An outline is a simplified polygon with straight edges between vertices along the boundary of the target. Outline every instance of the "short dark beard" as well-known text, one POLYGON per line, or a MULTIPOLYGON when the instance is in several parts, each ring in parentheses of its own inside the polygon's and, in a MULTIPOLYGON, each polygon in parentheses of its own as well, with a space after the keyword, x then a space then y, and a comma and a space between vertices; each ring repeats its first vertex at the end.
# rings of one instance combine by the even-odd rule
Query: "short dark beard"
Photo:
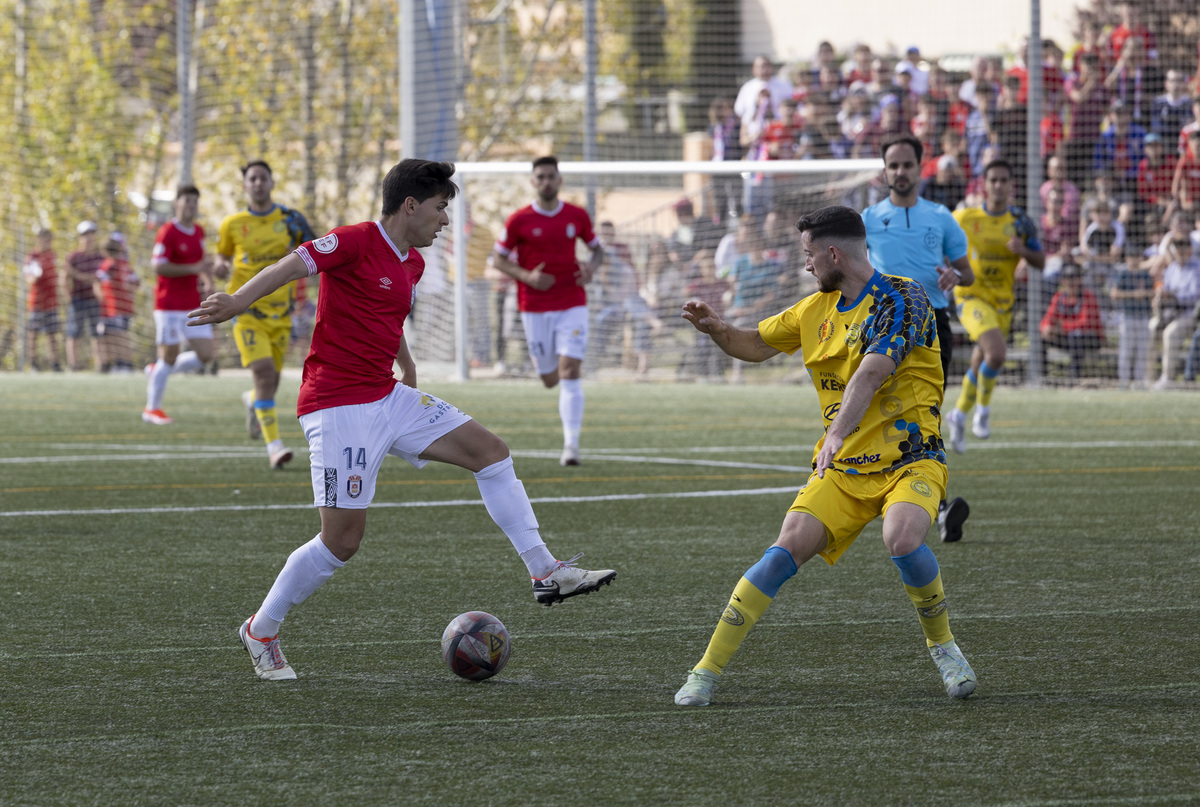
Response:
POLYGON ((844 274, 840 269, 835 267, 831 272, 829 276, 822 278, 818 278, 818 287, 819 291, 825 293, 838 291, 844 279, 844 274))

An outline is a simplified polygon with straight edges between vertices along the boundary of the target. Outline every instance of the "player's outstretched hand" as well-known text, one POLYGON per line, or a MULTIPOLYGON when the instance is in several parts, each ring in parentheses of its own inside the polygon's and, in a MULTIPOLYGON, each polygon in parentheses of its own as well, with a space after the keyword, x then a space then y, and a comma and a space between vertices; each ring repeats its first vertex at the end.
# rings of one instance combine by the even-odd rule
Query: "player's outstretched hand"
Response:
POLYGON ((188 312, 188 326, 196 326, 224 322, 243 312, 243 307, 229 294, 217 291, 201 302, 199 308, 188 312))
POLYGON ((708 303, 696 300, 690 300, 684 303, 681 316, 688 321, 699 331, 710 335, 724 323, 708 303))

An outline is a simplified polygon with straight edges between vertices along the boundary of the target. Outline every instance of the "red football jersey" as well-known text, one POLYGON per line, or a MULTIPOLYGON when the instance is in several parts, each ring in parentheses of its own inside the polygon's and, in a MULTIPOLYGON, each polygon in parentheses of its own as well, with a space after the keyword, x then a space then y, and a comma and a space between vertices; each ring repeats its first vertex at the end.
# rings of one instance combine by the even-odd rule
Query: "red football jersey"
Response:
MULTIPOLYGON (((155 267, 164 263, 184 265, 199 263, 203 258, 204 229, 198 224, 187 230, 173 220, 164 224, 157 232, 152 255, 152 263, 155 267)), ((174 311, 188 311, 199 307, 200 299, 196 275, 169 277, 158 275, 156 284, 155 310, 174 311)))
POLYGON ((495 246, 496 251, 507 258, 515 251, 519 265, 529 271, 544 263, 543 272, 555 276, 555 284, 542 292, 523 283, 517 283, 519 310, 523 312, 560 311, 587 304, 586 289, 577 283, 576 239, 581 239, 593 250, 598 244, 588 212, 580 207, 561 201, 553 212, 545 212, 530 204, 511 215, 495 246))
POLYGON ((402 255, 376 221, 336 228, 325 236, 299 246, 295 251, 308 267, 310 276, 321 272, 310 351, 304 363, 297 410, 299 416, 330 407, 370 403, 387 396, 397 383, 392 369, 403 335, 403 326, 415 298, 415 287, 424 272, 424 260, 414 248, 402 255))
POLYGON ((29 283, 29 288, 27 302, 29 311, 33 312, 48 311, 56 311, 58 307, 58 290, 59 280, 56 269, 55 254, 52 249, 41 253, 30 253, 25 263, 36 262, 42 267, 42 273, 40 277, 29 283))

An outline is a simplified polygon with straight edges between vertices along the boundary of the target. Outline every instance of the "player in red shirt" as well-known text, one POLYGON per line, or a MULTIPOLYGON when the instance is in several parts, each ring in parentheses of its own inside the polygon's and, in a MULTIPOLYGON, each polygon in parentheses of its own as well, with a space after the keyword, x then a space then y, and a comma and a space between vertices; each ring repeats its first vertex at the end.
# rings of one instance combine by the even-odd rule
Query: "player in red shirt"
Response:
POLYGON ((58 298, 59 279, 56 267, 56 258, 52 244, 52 231, 43 227, 36 235, 36 251, 28 254, 22 270, 28 285, 25 355, 36 369, 42 369, 37 359, 36 336, 40 332, 45 334, 49 350, 49 366, 55 371, 62 371, 59 359, 59 342, 58 335, 61 329, 58 298))
POLYGON ((534 203, 511 214, 495 247, 495 267, 518 282, 518 304, 532 361, 547 389, 560 384, 559 407, 565 446, 559 461, 563 465, 579 465, 579 444, 585 403, 580 370, 588 341, 587 285, 603 259, 603 249, 596 237, 587 210, 558 199, 562 179, 555 156, 542 156, 533 162, 532 184, 538 196, 534 203), (576 260, 576 239, 582 240, 593 253, 590 263, 576 260))
POLYGON ((451 163, 406 159, 392 168, 382 182, 382 219, 333 229, 256 274, 233 294, 214 293, 190 314, 190 325, 209 325, 232 319, 260 298, 297 279, 321 273, 311 347, 303 371, 297 411, 310 447, 312 483, 322 532, 291 554, 259 610, 239 627, 239 637, 253 659, 257 676, 267 681, 296 678, 279 648, 278 629, 290 608, 304 601, 358 550, 365 531, 366 510, 374 496, 376 477, 385 456, 392 453, 420 469, 432 459, 473 471, 487 512, 510 540, 531 573, 536 601, 547 605, 596 590, 616 578, 615 570, 587 571, 553 558, 542 540, 530 501, 516 474, 505 442, 451 405, 416 388, 416 369, 403 332, 425 264, 417 248, 429 247, 449 220, 445 208, 457 192, 451 163), (393 361, 400 366, 399 380, 393 374, 393 361))
POLYGON ((178 188, 174 205, 175 217, 158 230, 152 257, 153 266, 157 276, 154 316, 158 359, 148 368, 147 401, 142 417, 145 422, 165 426, 173 421, 161 408, 169 375, 175 373, 195 372, 212 360, 215 354, 212 326, 202 326, 187 330, 187 312, 200 306, 200 284, 208 290, 212 283, 210 262, 204 256, 204 228, 197 223, 199 191, 195 186, 185 185, 178 188), (181 345, 186 340, 191 350, 180 354, 181 345))

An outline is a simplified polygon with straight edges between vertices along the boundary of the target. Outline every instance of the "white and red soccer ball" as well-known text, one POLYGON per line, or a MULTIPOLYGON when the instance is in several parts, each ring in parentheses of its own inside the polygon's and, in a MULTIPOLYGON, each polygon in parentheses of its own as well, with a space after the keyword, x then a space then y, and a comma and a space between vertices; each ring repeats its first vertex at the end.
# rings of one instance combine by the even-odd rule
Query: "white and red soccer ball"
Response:
POLYGON ((500 620, 485 611, 470 611, 455 617, 445 629, 441 642, 442 657, 452 672, 465 679, 479 681, 492 677, 502 670, 509 658, 511 646, 508 631, 500 620))

